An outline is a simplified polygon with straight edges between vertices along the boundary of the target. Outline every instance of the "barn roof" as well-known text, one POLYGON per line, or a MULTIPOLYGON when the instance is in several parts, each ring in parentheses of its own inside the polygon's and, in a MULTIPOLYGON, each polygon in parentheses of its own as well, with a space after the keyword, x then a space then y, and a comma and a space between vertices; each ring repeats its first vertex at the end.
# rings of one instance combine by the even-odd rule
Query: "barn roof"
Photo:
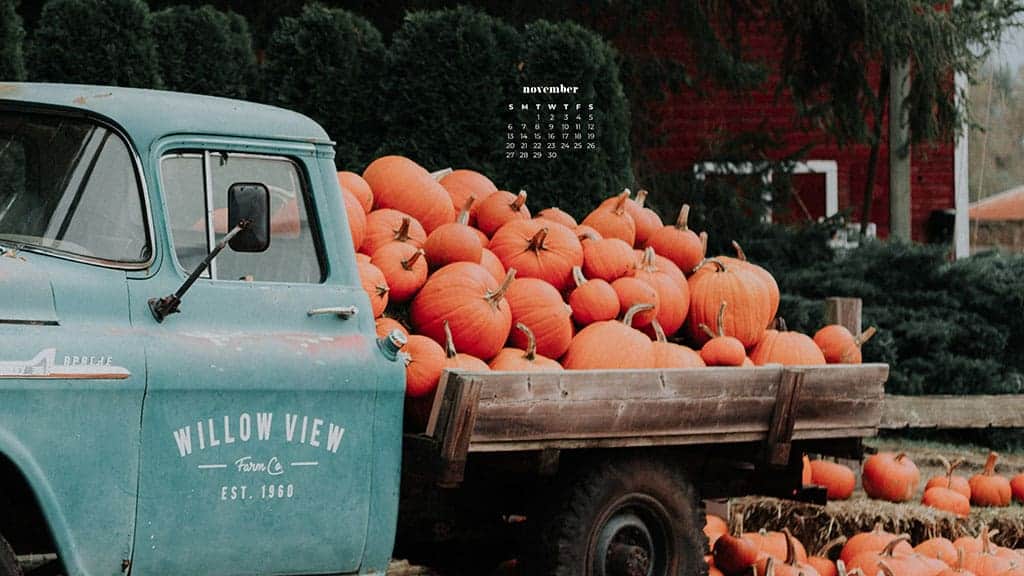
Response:
POLYGON ((1019 186, 974 202, 970 204, 969 213, 971 220, 984 221, 1024 221, 1024 186, 1019 186))

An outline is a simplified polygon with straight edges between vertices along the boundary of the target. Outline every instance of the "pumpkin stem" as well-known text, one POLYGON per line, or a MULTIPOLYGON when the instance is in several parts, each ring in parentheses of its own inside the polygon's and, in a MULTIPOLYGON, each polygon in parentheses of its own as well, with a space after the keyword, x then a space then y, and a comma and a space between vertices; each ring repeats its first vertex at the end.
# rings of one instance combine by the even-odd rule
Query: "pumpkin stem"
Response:
POLYGON ((414 265, 420 257, 425 257, 425 251, 421 248, 415 251, 409 258, 402 260, 401 264, 403 268, 407 271, 411 271, 414 265))
POLYGON ((409 231, 411 223, 411 218, 407 216, 402 218, 402 222, 398 230, 395 231, 394 240, 400 242, 405 242, 409 240, 409 231))
POLYGON ((986 476, 990 476, 994 475, 996 464, 999 454, 991 450, 987 458, 983 473, 986 476))
POLYGON ((434 180, 439 181, 454 171, 452 167, 448 167, 429 173, 434 180))
POLYGON ((795 553, 794 538, 787 526, 782 528, 786 538, 786 557, 785 564, 791 566, 795 566, 797 561, 796 555, 795 553))
POLYGON ((880 553, 881 556, 888 557, 892 557, 895 549, 901 542, 905 542, 909 543, 911 539, 908 534, 901 534, 901 535, 894 537, 883 549, 880 553))
POLYGON ((838 576, 850 576, 846 569, 845 563, 841 559, 837 559, 836 564, 837 572, 838 576))
POLYGON ((955 469, 960 466, 964 463, 964 459, 958 459, 953 462, 945 462, 947 469, 947 487, 951 487, 951 478, 955 469))
POLYGON ((474 203, 476 199, 476 195, 470 195, 467 199, 458 216, 457 221, 460 224, 464 225, 468 225, 470 213, 471 208, 474 203))
POLYGON ((638 313, 654 309, 654 305, 649 303, 638 303, 629 308, 626 312, 622 320, 625 325, 632 327, 632 322, 635 315, 638 313))
POLYGON ((734 239, 731 244, 737 254, 737 258, 742 261, 746 261, 748 260, 743 250, 739 244, 734 239))
POLYGON ((612 211, 617 215, 622 215, 625 211, 626 202, 629 198, 631 194, 630 190, 626 188, 618 195, 617 200, 612 211))
POLYGON ((721 303, 716 319, 717 327, 717 334, 720 338, 725 336, 724 327, 724 320, 727 303, 724 299, 721 303))
POLYGON ((516 275, 516 270, 513 268, 509 268, 501 285, 496 290, 487 292, 484 298, 489 301, 492 307, 496 309, 510 286, 516 275))
POLYGON ((715 258, 705 258, 695 269, 699 268, 709 263, 714 264, 717 268, 717 272, 726 272, 727 270, 726 266, 719 260, 715 258))
POLYGON ((886 564, 885 562, 880 560, 878 563, 878 566, 884 576, 896 576, 894 572, 891 567, 886 564))
POLYGON ((374 286, 378 296, 382 298, 382 297, 389 293, 389 287, 386 285, 378 285, 374 286))
POLYGON ((703 323, 699 323, 698 327, 711 339, 717 338, 715 334, 707 325, 703 323))
POLYGON ((457 356, 457 352, 455 348, 451 331, 448 320, 444 320, 443 327, 445 338, 445 353, 447 358, 452 359, 457 356))
POLYGON ((634 201, 639 207, 643 208, 647 197, 649 193, 646 189, 640 189, 636 194, 634 201))
POLYGON ((787 326, 785 320, 781 317, 777 317, 775 321, 776 331, 783 332, 787 331, 787 326))
POLYGON ((656 263, 656 254, 653 247, 649 246, 645 248, 640 264, 637 268, 647 272, 654 272, 658 271, 656 263))
POLYGON ((543 227, 533 236, 528 245, 527 249, 536 253, 545 250, 544 243, 549 233, 549 229, 547 227, 543 227))
POLYGON ((877 330, 875 326, 871 326, 859 335, 855 340, 855 346, 861 347, 876 334, 877 330))
POLYGON ((528 342, 526 350, 523 356, 525 360, 532 362, 536 359, 536 339, 531 329, 521 322, 517 322, 515 327, 526 335, 528 342))
POLYGON ((708 235, 706 231, 702 231, 699 235, 699 238, 701 242, 702 248, 702 258, 706 257, 707 253, 708 241, 708 235))
POLYGON ((980 536, 982 544, 982 554, 987 556, 991 554, 991 546, 990 533, 988 529, 987 525, 982 525, 982 528, 980 536))
POLYGON ((690 210, 690 206, 687 204, 683 204, 679 212, 675 226, 677 228, 684 231, 688 229, 688 218, 690 210))
POLYGON ((770 556, 767 559, 765 567, 765 572, 764 576, 775 576, 775 572, 774 567, 775 561, 774 557, 770 556))
POLYGON ((527 194, 525 190, 520 190, 520 191, 510 206, 513 212, 518 212, 522 209, 525 204, 527 200, 527 194))
POLYGON ((581 243, 586 240, 598 241, 602 239, 596 231, 590 230, 586 230, 581 234, 577 234, 577 238, 579 239, 581 243))
POLYGON ((575 283, 576 287, 580 287, 587 282, 587 280, 580 266, 573 266, 572 271, 572 276, 575 283))
POLYGON ((965 556, 964 549, 962 546, 956 548, 957 552, 957 559, 956 563, 954 567, 956 571, 960 572, 964 570, 964 566, 965 556))
POLYGON ((664 331, 662 327, 656 318, 652 320, 651 325, 655 333, 656 341, 660 343, 667 343, 667 338, 664 331))
POLYGON ((847 543, 847 539, 845 536, 841 535, 823 544, 818 551, 818 555, 823 557, 827 557, 830 550, 836 546, 847 543))

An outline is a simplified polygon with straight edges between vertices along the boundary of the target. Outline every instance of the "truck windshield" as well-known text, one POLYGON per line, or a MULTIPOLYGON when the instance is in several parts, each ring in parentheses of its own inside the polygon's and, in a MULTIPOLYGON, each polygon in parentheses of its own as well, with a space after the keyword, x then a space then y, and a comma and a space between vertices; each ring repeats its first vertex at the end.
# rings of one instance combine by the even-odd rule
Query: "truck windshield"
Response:
POLYGON ((149 259, 150 249, 139 184, 128 147, 117 134, 101 125, 79 118, 0 110, 0 243, 43 248, 116 263, 140 263, 149 259))

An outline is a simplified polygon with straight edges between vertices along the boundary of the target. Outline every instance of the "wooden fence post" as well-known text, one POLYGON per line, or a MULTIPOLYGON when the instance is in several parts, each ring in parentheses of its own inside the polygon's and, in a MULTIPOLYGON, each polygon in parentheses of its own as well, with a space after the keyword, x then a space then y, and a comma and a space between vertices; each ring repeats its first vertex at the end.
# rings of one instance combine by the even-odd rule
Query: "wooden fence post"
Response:
POLYGON ((827 324, 839 324, 845 327, 856 337, 860 335, 862 330, 862 300, 858 298, 831 297, 826 299, 825 319, 827 324))

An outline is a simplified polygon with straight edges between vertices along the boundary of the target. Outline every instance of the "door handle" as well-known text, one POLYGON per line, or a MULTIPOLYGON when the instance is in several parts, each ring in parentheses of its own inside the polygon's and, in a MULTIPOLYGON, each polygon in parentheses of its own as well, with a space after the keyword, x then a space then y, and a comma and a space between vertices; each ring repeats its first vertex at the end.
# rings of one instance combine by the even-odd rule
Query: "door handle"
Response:
POLYGON ((341 307, 330 307, 310 309, 307 313, 308 316, 311 316, 327 314, 335 315, 343 319, 347 319, 357 315, 359 310, 356 306, 343 306, 341 307))

